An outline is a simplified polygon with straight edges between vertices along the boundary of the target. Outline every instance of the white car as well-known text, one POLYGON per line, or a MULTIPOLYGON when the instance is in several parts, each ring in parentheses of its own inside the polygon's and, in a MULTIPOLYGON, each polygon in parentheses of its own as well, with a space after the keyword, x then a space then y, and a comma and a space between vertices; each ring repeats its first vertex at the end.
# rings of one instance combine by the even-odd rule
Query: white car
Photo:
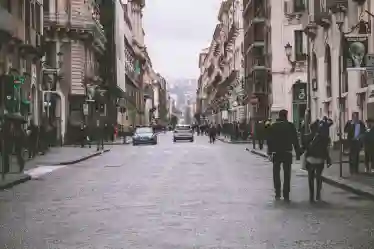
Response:
POLYGON ((190 125, 177 125, 173 133, 173 141, 175 142, 179 140, 187 140, 191 142, 195 141, 194 140, 194 134, 192 129, 190 125))

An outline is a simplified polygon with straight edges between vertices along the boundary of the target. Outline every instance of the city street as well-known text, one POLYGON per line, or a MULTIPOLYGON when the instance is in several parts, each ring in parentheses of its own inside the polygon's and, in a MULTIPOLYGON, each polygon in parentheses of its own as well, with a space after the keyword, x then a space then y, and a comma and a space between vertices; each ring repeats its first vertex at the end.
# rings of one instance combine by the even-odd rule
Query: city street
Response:
POLYGON ((35 179, 0 193, 0 248, 21 249, 74 249, 78 248, 117 249, 146 248, 169 249, 210 248, 248 248, 259 249, 282 248, 320 248, 359 249, 374 248, 374 203, 339 189, 324 184, 322 197, 326 202, 310 204, 308 200, 307 178, 298 165, 293 168, 291 202, 275 201, 272 184, 272 167, 268 161, 245 151, 246 144, 208 143, 208 137, 196 137, 194 143, 186 142, 173 143, 171 133, 159 135, 159 145, 141 146, 121 145, 113 146, 111 151, 95 158, 70 166, 51 166, 42 173, 35 174, 35 179))

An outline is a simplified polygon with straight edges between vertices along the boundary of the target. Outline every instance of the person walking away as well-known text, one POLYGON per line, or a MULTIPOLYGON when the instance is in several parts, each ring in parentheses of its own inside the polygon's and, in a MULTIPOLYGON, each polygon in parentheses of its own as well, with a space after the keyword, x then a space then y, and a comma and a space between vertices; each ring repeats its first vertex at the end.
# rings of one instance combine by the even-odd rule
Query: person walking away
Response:
POLYGON ((27 138, 28 144, 27 142, 28 148, 28 157, 29 159, 34 158, 37 152, 37 145, 38 131, 38 127, 35 125, 33 120, 31 120, 30 123, 29 127, 28 125, 27 136, 28 134, 27 138))
POLYGON ((20 122, 15 122, 11 124, 11 128, 12 132, 14 145, 16 157, 17 157, 17 161, 19 166, 20 172, 23 172, 25 164, 25 162, 23 156, 23 149, 24 149, 23 145, 25 141, 26 136, 24 131, 20 122))
POLYGON ((310 133, 304 135, 303 144, 303 150, 305 154, 306 166, 308 173, 309 197, 310 202, 318 201, 321 200, 322 178, 322 174, 324 167, 325 162, 327 163, 327 167, 331 167, 331 159, 329 153, 329 149, 330 139, 324 131, 329 128, 333 124, 318 120, 310 125, 310 133), (315 183, 316 181, 316 196, 315 193, 315 183))
POLYGON ((217 131, 216 126, 214 124, 211 124, 210 128, 209 126, 209 142, 214 144, 215 142, 217 131))
POLYGON ((295 127, 293 123, 289 122, 287 118, 288 114, 288 111, 283 109, 279 112, 279 116, 275 123, 269 128, 269 141, 268 139, 269 156, 271 157, 273 164, 273 180, 275 192, 275 196, 276 200, 279 200, 281 196, 281 183, 280 174, 281 164, 283 167, 284 178, 283 187, 283 197, 285 201, 289 201, 291 175, 292 155, 293 148, 296 153, 296 160, 299 160, 300 156, 300 146, 298 141, 297 132, 295 127))
POLYGON ((367 121, 367 124, 368 128, 365 134, 364 141, 365 161, 365 171, 368 173, 372 173, 374 169, 374 119, 369 118, 367 121))
POLYGON ((12 151, 13 145, 12 147, 12 142, 8 142, 8 141, 12 141, 12 137, 10 131, 10 125, 9 121, 4 121, 1 127, 0 132, 0 149, 2 162, 1 160, 2 165, 2 173, 3 179, 4 181, 5 174, 9 173, 10 169, 10 156, 12 155, 12 151))
POLYGON ((344 128, 344 132, 347 133, 347 139, 349 146, 350 149, 349 154, 349 159, 350 173, 353 174, 357 174, 359 170, 359 155, 361 150, 363 146, 362 139, 366 131, 366 129, 365 125, 361 120, 360 122, 358 112, 354 112, 353 114, 352 112, 352 120, 348 121, 345 126, 344 128))

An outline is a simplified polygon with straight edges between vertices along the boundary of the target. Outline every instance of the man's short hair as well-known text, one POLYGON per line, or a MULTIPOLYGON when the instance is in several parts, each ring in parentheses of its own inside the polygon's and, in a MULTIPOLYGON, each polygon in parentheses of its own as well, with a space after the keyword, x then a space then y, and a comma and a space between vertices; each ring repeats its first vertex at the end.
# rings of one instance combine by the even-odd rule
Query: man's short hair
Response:
POLYGON ((284 109, 280 110, 278 116, 280 117, 278 118, 287 119, 288 113, 288 111, 284 109))

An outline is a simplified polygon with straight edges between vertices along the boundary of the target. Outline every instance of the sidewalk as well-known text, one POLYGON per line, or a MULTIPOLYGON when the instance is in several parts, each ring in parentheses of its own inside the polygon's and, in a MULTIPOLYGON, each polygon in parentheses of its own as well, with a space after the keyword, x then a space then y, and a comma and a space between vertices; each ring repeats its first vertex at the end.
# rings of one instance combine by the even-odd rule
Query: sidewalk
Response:
POLYGON ((249 144, 253 142, 250 140, 230 140, 232 139, 227 137, 221 136, 217 136, 217 140, 218 140, 225 143, 236 144, 249 144))
MULTIPOLYGON (((359 168, 360 174, 356 175, 351 175, 349 171, 348 156, 343 156, 343 163, 342 172, 343 177, 340 177, 339 152, 334 150, 330 152, 332 159, 333 165, 329 168, 325 168, 323 175, 323 181, 329 184, 346 190, 356 194, 364 196, 371 199, 374 199, 374 174, 364 173, 365 167, 363 161, 363 154, 360 155, 361 162, 359 168)), ((266 147, 262 150, 247 148, 247 151, 249 151, 253 154, 266 158, 268 158, 266 152, 266 148, 266 147)))
MULTIPOLYGON (((110 151, 110 149, 106 149, 103 151, 96 152, 96 147, 91 148, 61 147, 53 147, 44 155, 40 155, 30 160, 26 160, 25 167, 24 171, 35 168, 42 165, 54 166, 61 165, 69 165, 77 163, 88 159, 103 154, 101 153, 110 151)), ((11 160, 10 172, 6 175, 4 180, 0 178, 0 190, 6 189, 27 181, 32 178, 28 175, 23 173, 19 173, 19 168, 17 164, 16 158, 13 156, 11 160)), ((0 164, 1 167, 1 161, 0 164)))

